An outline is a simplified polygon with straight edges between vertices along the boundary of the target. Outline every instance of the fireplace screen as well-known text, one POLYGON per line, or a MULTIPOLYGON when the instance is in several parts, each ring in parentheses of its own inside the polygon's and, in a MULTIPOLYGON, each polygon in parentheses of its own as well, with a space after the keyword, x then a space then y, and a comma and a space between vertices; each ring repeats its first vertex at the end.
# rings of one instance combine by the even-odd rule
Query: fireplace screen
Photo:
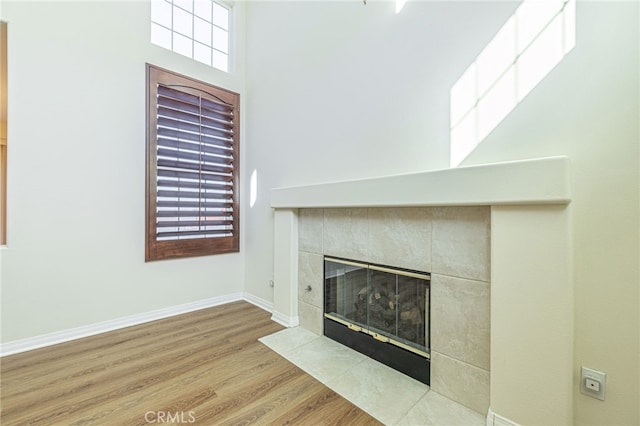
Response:
POLYGON ((332 320, 347 326, 351 330, 367 333, 377 340, 390 343, 429 359, 429 290, 430 274, 341 259, 325 257, 325 318, 332 320))

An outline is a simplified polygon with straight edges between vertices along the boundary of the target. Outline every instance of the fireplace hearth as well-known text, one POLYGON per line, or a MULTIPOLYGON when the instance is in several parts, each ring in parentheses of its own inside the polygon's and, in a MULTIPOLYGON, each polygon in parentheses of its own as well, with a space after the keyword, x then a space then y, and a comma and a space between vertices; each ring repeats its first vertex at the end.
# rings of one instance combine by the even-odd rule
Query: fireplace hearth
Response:
POLYGON ((324 257, 324 335, 383 363, 426 384, 430 384, 429 319, 429 293, 430 274, 428 273, 334 257, 324 257))

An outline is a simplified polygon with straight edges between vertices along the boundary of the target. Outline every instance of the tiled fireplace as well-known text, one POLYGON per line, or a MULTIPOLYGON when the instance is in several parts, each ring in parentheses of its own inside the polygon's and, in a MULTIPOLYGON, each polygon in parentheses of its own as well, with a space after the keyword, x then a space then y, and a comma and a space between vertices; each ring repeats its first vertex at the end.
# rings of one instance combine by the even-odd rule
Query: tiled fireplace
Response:
POLYGON ((486 207, 400 207, 390 208, 299 209, 298 308, 301 326, 323 335, 323 266, 324 256, 353 259, 400 268, 431 272, 431 324, 430 328, 431 352, 431 389, 484 414, 489 408, 490 283, 490 209, 486 207))
POLYGON ((571 178, 569 158, 565 157, 544 158, 272 189, 271 205, 274 209, 274 260, 273 319, 287 326, 303 325, 318 334, 322 334, 322 264, 324 255, 431 272, 431 389, 486 415, 488 424, 573 424, 573 310, 571 178), (545 382, 545 392, 531 393, 532 382, 545 382), (550 351, 531 350, 540 346, 554 349, 550 351))

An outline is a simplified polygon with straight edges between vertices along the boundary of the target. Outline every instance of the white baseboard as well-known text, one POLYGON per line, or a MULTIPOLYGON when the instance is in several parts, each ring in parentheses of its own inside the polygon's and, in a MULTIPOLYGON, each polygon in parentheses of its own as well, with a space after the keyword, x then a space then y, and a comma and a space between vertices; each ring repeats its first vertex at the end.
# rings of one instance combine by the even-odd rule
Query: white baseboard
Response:
POLYGON ((273 311, 273 303, 247 292, 243 292, 242 295, 243 300, 244 300, 270 313, 273 311))
POLYGON ((299 325, 299 316, 290 317, 286 315, 279 312, 273 311, 271 319, 276 322, 284 326, 289 328, 291 327, 295 327, 299 325))
POLYGON ((228 295, 220 296, 148 312, 66 330, 0 344, 0 357, 6 356, 27 351, 57 344, 123 328, 207 308, 241 300, 245 300, 268 311, 269 302, 265 301, 254 296, 239 292, 228 295))
POLYGON ((499 415, 494 412, 489 408, 487 415, 486 426, 520 426, 519 424, 499 415))

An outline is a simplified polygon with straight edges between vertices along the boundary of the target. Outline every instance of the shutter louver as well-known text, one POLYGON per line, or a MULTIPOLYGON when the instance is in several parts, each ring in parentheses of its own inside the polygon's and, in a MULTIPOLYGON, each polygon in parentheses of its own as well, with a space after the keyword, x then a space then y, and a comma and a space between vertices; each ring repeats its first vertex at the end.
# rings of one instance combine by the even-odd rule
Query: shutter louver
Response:
POLYGON ((159 84, 157 90, 157 144, 156 241, 204 238, 216 238, 232 236, 234 231, 234 198, 233 177, 234 173, 233 130, 234 126, 233 107, 219 102, 159 84))

